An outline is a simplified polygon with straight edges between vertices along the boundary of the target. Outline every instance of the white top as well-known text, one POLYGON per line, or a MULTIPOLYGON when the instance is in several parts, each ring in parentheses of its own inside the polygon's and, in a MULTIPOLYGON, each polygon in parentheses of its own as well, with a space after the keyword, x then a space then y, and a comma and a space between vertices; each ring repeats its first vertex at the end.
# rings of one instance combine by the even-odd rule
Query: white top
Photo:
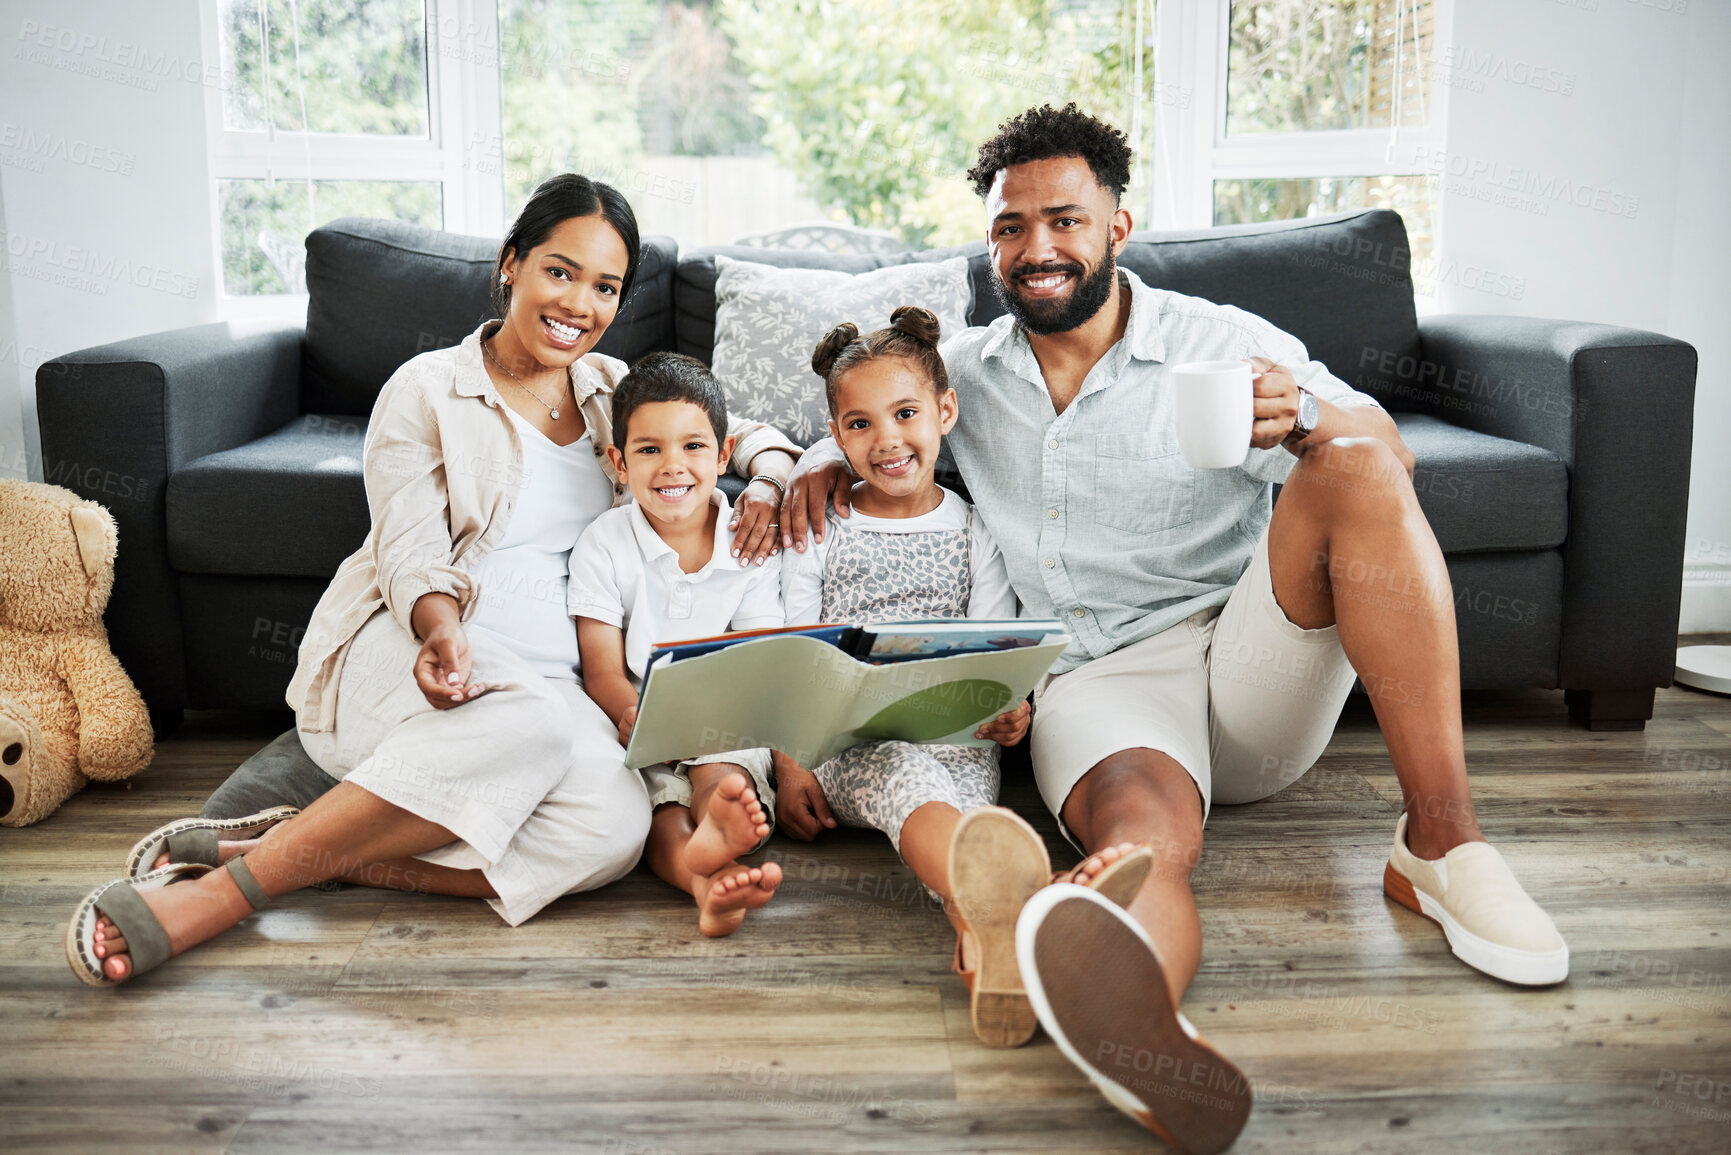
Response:
MULTIPOLYGON (((783 552, 783 603, 787 625, 815 624, 821 620, 823 577, 829 547, 837 533, 850 530, 900 534, 959 530, 969 525, 969 504, 947 488, 937 509, 914 518, 880 518, 854 510, 845 522, 847 529, 837 529, 842 520, 830 509, 824 542, 809 541, 805 553, 783 552)), ((972 576, 967 617, 975 619, 1010 619, 1018 616, 1017 602, 1002 554, 977 513, 973 517, 970 537, 972 576)), ((894 581, 894 575, 874 575, 875 580, 894 581)))
POLYGON ((591 618, 624 628, 627 666, 634 680, 642 680, 652 644, 701 638, 728 632, 781 626, 780 560, 773 555, 761 565, 740 566, 731 554, 730 505, 719 487, 710 497, 717 510, 712 556, 696 573, 683 573, 676 551, 661 538, 636 503, 603 512, 583 534, 570 558, 567 609, 570 616, 591 618))
POLYGON ((503 407, 521 435, 524 454, 523 488, 503 542, 481 562, 476 572, 479 595, 476 608, 465 628, 492 634, 543 676, 572 680, 578 672, 579 660, 575 629, 566 611, 569 559, 574 543, 592 521, 612 507, 613 485, 596 463, 588 432, 570 445, 559 446, 508 406, 503 407))

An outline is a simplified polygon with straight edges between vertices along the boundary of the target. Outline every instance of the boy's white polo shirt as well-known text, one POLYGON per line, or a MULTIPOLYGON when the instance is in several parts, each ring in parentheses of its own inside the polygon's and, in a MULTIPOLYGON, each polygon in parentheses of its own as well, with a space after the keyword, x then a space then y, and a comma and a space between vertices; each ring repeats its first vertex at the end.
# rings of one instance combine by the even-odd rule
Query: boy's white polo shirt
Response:
POLYGON ((627 667, 634 679, 641 681, 652 644, 783 625, 779 554, 761 564, 741 567, 731 553, 730 504, 719 487, 711 493, 711 502, 717 509, 712 557, 701 569, 689 575, 681 569, 676 551, 662 539, 635 502, 606 511, 592 522, 571 553, 568 590, 568 614, 602 621, 624 628, 627 667))

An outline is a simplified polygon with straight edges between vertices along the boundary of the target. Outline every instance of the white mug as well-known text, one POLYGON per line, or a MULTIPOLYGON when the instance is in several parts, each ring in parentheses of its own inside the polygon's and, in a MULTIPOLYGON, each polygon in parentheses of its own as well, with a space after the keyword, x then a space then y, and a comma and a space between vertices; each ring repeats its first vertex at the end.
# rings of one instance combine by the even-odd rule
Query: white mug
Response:
POLYGON ((1241 465, 1249 451, 1254 415, 1254 399, 1251 363, 1241 360, 1196 361, 1173 367, 1169 373, 1179 446, 1182 456, 1193 469, 1228 468, 1241 465))

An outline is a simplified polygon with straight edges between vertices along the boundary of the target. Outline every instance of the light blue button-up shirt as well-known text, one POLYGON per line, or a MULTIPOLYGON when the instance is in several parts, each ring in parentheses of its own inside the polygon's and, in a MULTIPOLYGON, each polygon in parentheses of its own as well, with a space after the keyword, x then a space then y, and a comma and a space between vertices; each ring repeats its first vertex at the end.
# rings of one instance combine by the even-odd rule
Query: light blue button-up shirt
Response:
POLYGON ((960 410, 947 444, 991 535, 999 542, 1025 616, 1062 618, 1075 640, 1053 669, 1058 673, 1161 632, 1200 610, 1224 604, 1270 520, 1272 484, 1284 481, 1297 459, 1283 447, 1251 451, 1240 468, 1192 470, 1179 454, 1168 375, 1170 366, 1193 361, 1265 356, 1290 370, 1300 385, 1336 405, 1377 405, 1312 360, 1299 340, 1241 309, 1146 286, 1132 271, 1119 270, 1132 295, 1126 333, 1091 369, 1074 401, 1057 414, 1026 333, 1009 315, 953 336, 941 349, 960 410))

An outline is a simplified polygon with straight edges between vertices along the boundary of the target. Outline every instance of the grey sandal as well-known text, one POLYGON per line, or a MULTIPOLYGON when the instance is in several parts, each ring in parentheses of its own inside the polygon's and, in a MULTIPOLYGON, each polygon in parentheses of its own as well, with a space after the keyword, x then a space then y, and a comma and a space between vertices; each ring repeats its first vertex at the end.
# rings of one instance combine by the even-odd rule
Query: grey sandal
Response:
POLYGON ((170 864, 200 864, 211 867, 218 866, 218 840, 239 841, 258 837, 273 827, 299 814, 300 808, 287 805, 268 808, 253 815, 232 819, 186 818, 169 823, 149 833, 133 846, 126 859, 125 875, 136 883, 152 873, 152 864, 165 850, 170 856, 170 864))
MULTIPOLYGON (((174 955, 167 933, 139 893, 199 877, 212 871, 208 865, 193 863, 176 863, 151 872, 136 880, 114 880, 95 889, 80 902, 68 926, 66 936, 66 953, 69 964, 80 981, 92 986, 113 986, 155 969, 174 955), (131 970, 125 979, 111 979, 102 971, 105 960, 95 952, 95 928, 105 914, 126 941, 131 970)), ((232 880, 255 911, 268 906, 271 900, 256 881, 242 857, 236 856, 226 866, 232 880)))

